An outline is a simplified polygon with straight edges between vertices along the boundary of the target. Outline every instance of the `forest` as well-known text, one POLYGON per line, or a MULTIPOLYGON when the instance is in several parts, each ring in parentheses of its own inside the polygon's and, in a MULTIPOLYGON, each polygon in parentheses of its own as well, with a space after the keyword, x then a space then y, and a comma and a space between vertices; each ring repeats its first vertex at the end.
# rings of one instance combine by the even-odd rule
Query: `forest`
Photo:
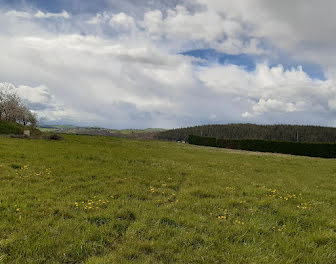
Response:
POLYGON ((219 139, 238 140, 246 139, 259 140, 281 141, 304 142, 321 142, 336 143, 336 128, 316 126, 294 125, 285 125, 281 124, 275 125, 239 124, 227 124, 225 125, 206 125, 169 130, 158 133, 157 138, 163 140, 176 141, 187 140, 189 135, 197 135, 201 136, 214 137, 219 139))

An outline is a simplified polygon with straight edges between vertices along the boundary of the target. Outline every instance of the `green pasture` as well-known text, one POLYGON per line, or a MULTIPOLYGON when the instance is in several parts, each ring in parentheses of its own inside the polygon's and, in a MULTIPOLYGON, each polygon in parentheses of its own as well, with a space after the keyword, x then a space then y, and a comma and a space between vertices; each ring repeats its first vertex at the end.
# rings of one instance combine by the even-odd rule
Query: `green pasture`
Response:
POLYGON ((17 139, 0 136, 0 263, 85 263, 92 264, 119 263, 257 263, 309 263, 336 264, 336 161, 323 159, 227 150, 156 141, 145 141, 106 137, 65 135, 63 141, 17 139))

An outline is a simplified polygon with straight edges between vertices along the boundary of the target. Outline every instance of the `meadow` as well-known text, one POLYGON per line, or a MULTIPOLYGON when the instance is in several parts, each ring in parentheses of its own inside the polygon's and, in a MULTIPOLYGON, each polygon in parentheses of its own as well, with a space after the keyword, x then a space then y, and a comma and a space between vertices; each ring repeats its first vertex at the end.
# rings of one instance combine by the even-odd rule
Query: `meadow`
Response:
POLYGON ((55 141, 39 139, 31 140, 0 137, 0 263, 86 263, 90 264, 115 263, 306 263, 336 264, 336 161, 323 159, 271 154, 265 154, 195 146, 168 142, 134 140, 108 137, 65 135, 63 141, 55 141))

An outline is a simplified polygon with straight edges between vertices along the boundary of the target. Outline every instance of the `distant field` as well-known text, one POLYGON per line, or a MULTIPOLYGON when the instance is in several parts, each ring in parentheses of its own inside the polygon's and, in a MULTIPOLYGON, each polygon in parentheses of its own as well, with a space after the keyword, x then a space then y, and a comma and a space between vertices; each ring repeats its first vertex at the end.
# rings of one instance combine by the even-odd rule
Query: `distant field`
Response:
POLYGON ((38 129, 44 132, 52 132, 58 130, 65 130, 74 128, 74 126, 68 125, 70 126, 64 125, 57 125, 53 126, 38 126, 38 129))
POLYGON ((118 134, 127 135, 135 133, 137 134, 142 133, 146 133, 161 132, 166 130, 158 128, 138 129, 126 129, 120 130, 114 129, 110 129, 95 127, 80 127, 68 125, 52 125, 50 126, 39 126, 38 129, 44 132, 55 132, 59 133, 78 134, 86 133, 89 134, 91 133, 96 134, 102 133, 111 134, 118 134))
POLYGON ((134 140, 118 138, 64 135, 64 141, 28 140, 0 137, 0 263, 166 263, 311 263, 334 264, 336 259, 336 160, 329 160, 208 148, 167 142, 134 140))

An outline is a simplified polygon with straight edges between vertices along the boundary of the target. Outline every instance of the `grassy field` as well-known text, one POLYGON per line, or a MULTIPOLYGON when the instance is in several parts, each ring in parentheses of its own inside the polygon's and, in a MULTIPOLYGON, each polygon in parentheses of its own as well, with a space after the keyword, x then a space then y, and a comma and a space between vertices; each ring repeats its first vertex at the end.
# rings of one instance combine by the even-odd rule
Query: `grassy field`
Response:
POLYGON ((0 137, 0 263, 166 263, 315 263, 336 264, 336 161, 310 158, 242 152, 155 141, 140 141, 117 138, 66 135, 64 141, 28 140, 0 137))

